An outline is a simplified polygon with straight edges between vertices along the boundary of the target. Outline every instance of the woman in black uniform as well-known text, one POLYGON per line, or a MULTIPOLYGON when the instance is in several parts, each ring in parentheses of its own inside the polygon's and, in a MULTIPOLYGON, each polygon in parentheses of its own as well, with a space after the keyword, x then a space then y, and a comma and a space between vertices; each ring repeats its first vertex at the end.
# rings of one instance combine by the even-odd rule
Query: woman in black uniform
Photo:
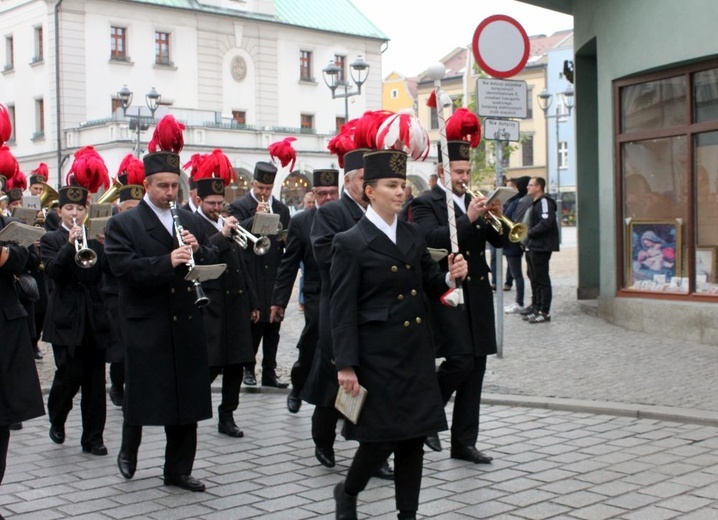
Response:
POLYGON ((334 489, 337 519, 356 519, 356 497, 365 487, 370 477, 392 452, 395 460, 396 501, 400 519, 416 518, 423 465, 423 442, 425 435, 447 429, 441 396, 435 375, 434 346, 431 340, 424 294, 437 299, 453 285, 453 279, 467 275, 467 264, 460 254, 450 262, 450 273, 442 273, 428 253, 422 233, 415 225, 397 220, 397 214, 402 210, 407 155, 402 151, 384 150, 364 154, 364 196, 370 201, 366 214, 354 228, 335 236, 331 272, 331 313, 332 333, 339 384, 345 392, 357 395, 360 385, 367 389, 367 397, 356 425, 345 420, 344 437, 361 442, 345 480, 334 489))

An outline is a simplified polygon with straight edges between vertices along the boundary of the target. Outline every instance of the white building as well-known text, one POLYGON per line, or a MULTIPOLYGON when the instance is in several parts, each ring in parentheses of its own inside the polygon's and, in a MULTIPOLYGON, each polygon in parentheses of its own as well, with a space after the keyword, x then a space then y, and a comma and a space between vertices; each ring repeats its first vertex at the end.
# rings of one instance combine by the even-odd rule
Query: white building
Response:
MULTIPOLYGON (((359 95, 350 98, 348 118, 359 117, 365 110, 381 108, 381 51, 388 38, 347 0, 29 0, 4 0, 0 5, 0 25, 5 62, 0 79, 0 101, 9 108, 15 132, 10 147, 26 174, 43 161, 50 166, 52 186, 63 182, 74 152, 82 146, 95 145, 113 176, 123 156, 137 150, 136 120, 152 121, 143 95, 153 88, 162 95, 154 121, 169 112, 186 125, 183 161, 193 154, 220 148, 230 157, 240 176, 250 179, 256 160, 270 160, 265 147, 288 136, 295 136, 298 161, 294 171, 310 177, 313 169, 337 166, 325 146, 345 117, 344 99, 333 99, 322 78, 322 68, 335 60, 351 83, 349 65, 360 55, 370 66, 368 78, 359 95), (125 85, 134 92, 134 100, 125 117, 116 93, 125 85)), ((153 124, 140 135, 140 149, 143 154, 154 129, 153 124)), ((284 181, 289 171, 281 171, 277 181, 284 181)), ((300 174, 288 180, 302 184, 300 174)), ((277 196, 282 183, 274 183, 277 196)))

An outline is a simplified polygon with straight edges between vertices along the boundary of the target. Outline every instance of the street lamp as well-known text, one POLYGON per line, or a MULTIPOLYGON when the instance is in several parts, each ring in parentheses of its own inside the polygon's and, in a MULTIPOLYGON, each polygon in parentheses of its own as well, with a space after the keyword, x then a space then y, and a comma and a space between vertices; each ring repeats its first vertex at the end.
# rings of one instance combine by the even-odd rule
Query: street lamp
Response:
POLYGON ((349 82, 344 78, 339 78, 343 70, 332 60, 322 72, 324 80, 326 84, 330 89, 332 94, 332 99, 340 98, 344 98, 345 102, 345 122, 348 122, 348 98, 356 95, 360 95, 362 85, 366 82, 370 69, 370 65, 359 55, 356 60, 350 65, 350 75, 353 82, 356 86, 358 90, 349 90, 350 86, 349 82), (336 93, 337 87, 343 87, 344 93, 336 93))
POLYGON ((561 187, 560 172, 560 159, 559 136, 559 124, 568 121, 574 104, 574 90, 570 84, 562 94, 561 103, 567 110, 567 114, 563 114, 557 102, 554 115, 548 115, 547 113, 552 104, 553 96, 545 88, 538 96, 538 103, 543 112, 546 119, 555 119, 556 151, 556 178, 557 194, 560 194, 561 187))
MULTIPOLYGON (((146 104, 151 113, 151 117, 148 121, 146 117, 144 122, 141 117, 141 106, 137 106, 137 116, 130 115, 130 122, 129 126, 130 130, 136 130, 137 141, 136 156, 138 159, 141 154, 140 136, 142 131, 146 131, 149 127, 152 120, 154 120, 154 114, 158 108, 161 96, 153 87, 145 96, 146 104)), ((127 118, 127 109, 131 106, 133 98, 133 93, 125 84, 117 93, 123 111, 123 115, 127 118)))

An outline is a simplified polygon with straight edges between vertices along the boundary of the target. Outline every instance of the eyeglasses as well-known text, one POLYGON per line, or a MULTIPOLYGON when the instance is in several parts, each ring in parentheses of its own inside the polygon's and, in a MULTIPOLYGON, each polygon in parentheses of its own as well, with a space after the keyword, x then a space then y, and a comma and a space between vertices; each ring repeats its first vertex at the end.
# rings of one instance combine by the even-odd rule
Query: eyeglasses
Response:
POLYGON ((203 203, 209 206, 222 206, 224 203, 224 201, 208 201, 204 200, 203 203))

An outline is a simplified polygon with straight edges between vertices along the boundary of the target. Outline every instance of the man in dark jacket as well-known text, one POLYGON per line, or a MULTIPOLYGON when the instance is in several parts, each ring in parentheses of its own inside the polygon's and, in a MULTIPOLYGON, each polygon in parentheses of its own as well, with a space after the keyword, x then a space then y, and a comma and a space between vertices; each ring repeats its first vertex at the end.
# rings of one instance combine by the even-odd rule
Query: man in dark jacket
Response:
MULTIPOLYGON (((522 267, 523 245, 519 243, 508 242, 503 249, 503 253, 507 260, 509 272, 515 283, 516 291, 516 296, 514 302, 504 307, 504 312, 508 314, 515 313, 519 313, 525 309, 524 304, 524 280, 522 267)), ((510 220, 516 224, 522 223, 523 218, 527 208, 530 204, 530 199, 527 195, 527 185, 530 180, 530 176, 523 176, 513 180, 515 186, 518 192, 508 200, 504 206, 504 215, 510 220), (528 204, 523 204, 524 197, 528 198, 528 204)))
MULTIPOLYGON (((280 388, 285 388, 289 385, 278 378, 275 371, 277 366, 276 359, 279 341, 280 322, 270 322, 271 300, 280 260, 284 252, 285 244, 278 234, 268 235, 271 245, 267 253, 263 255, 256 255, 249 247, 245 252, 245 258, 258 296, 260 315, 259 320, 252 324, 252 338, 255 357, 261 342, 263 351, 262 366, 262 385, 280 388)), ((255 166, 252 188, 245 196, 232 202, 229 213, 236 218, 244 229, 251 231, 256 213, 272 213, 280 215, 279 222, 284 230, 288 228, 290 215, 286 205, 272 196, 273 185, 278 169, 271 163, 260 161, 255 166)), ((256 385, 255 364, 251 363, 244 367, 244 384, 251 386, 256 385)))
POLYGON ((106 253, 112 271, 117 276, 127 371, 124 401, 125 420, 123 426, 123 438, 118 459, 119 472, 126 478, 132 478, 135 472, 142 425, 164 425, 167 440, 163 483, 192 491, 204 491, 206 485, 191 476, 197 446, 197 422, 212 417, 208 359, 201 312, 196 305, 192 283, 185 279, 188 269, 187 264, 193 260, 197 264, 213 264, 217 258, 216 248, 208 244, 197 216, 180 209, 176 210, 182 227, 184 247, 178 247, 171 206, 176 199, 179 187, 180 163, 178 152, 161 151, 148 154, 144 157, 146 195, 135 210, 119 213, 109 220, 106 235, 106 253))
MULTIPOLYGON (((508 233, 505 228, 502 236, 486 222, 485 213, 489 208, 484 205, 485 198, 473 198, 466 192, 471 170, 469 142, 463 141, 448 141, 451 182, 448 195, 455 209, 459 251, 468 261, 469 274, 463 283, 465 307, 448 307, 437 302, 430 303, 438 357, 446 358, 436 372, 445 405, 456 392, 451 431, 451 457, 476 463, 490 463, 493 459, 475 447, 478 438, 480 401, 487 356, 497 352, 493 299, 485 253, 487 241, 498 249, 504 247, 508 233)), ((447 205, 447 191, 438 184, 430 192, 415 199, 412 205, 414 222, 419 225, 425 235, 428 247, 450 249, 450 238, 447 205)), ((426 445, 437 452, 442 449, 438 436, 429 436, 426 445)), ((444 270, 448 270, 448 263, 445 258, 439 265, 444 270)), ((499 200, 491 211, 501 211, 499 200)))
POLYGON ((549 272, 549 264, 552 252, 559 251, 559 234, 556 216, 557 203, 545 194, 545 179, 538 177, 533 177, 528 184, 527 190, 533 201, 528 211, 530 215, 526 252, 528 271, 532 289, 532 299, 531 312, 523 317, 531 324, 550 322, 550 308, 552 300, 552 290, 549 272))
POLYGON ((297 344, 299 355, 291 370, 292 389, 287 398, 287 408, 292 413, 297 413, 301 405, 300 394, 310 371, 319 335, 319 312, 320 280, 319 269, 314 258, 310 234, 317 208, 338 198, 338 169, 318 169, 313 172, 313 192, 315 199, 315 206, 295 214, 291 219, 288 229, 287 246, 279 266, 272 299, 270 322, 281 322, 290 298, 295 279, 302 262, 304 266, 304 280, 303 284, 305 325, 297 344))
POLYGON ((211 244, 217 247, 220 263, 226 264, 227 268, 219 278, 204 283, 204 289, 211 302, 203 309, 211 382, 222 373, 222 399, 218 409, 218 432, 236 438, 244 437, 244 433, 237 425, 233 415, 239 404, 239 396, 243 375, 243 366, 254 361, 254 352, 252 344, 251 324, 259 319, 258 299, 243 257, 242 248, 235 238, 238 223, 235 217, 221 218, 220 212, 224 198, 225 185, 221 178, 203 178, 196 180, 197 194, 200 201, 197 213, 211 244))

